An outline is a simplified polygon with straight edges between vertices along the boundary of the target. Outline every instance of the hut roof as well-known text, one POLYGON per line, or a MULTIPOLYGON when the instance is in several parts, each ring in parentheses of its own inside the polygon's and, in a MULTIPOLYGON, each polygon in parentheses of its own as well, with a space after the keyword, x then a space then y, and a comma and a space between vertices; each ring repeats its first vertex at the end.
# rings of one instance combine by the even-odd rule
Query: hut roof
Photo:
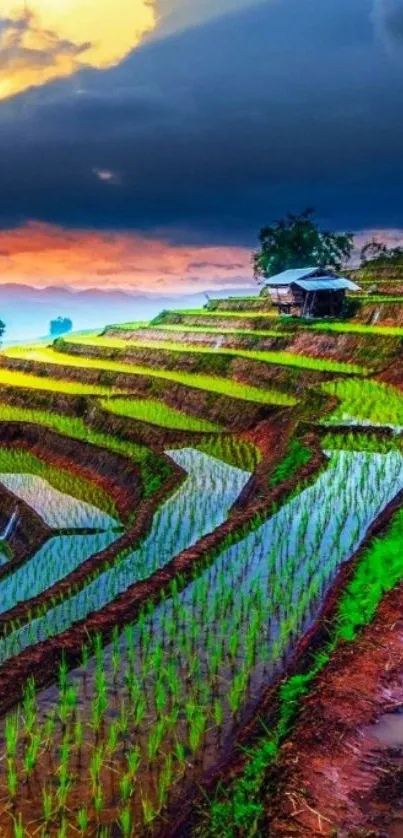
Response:
POLYGON ((294 280, 292 284, 294 284, 306 291, 325 291, 344 290, 359 291, 360 287, 350 280, 342 277, 334 277, 324 276, 319 278, 294 280))
POLYGON ((307 278, 316 274, 320 274, 320 268, 316 267, 307 268, 293 269, 289 269, 271 277, 266 279, 262 284, 266 286, 275 285, 288 285, 299 280, 307 278))

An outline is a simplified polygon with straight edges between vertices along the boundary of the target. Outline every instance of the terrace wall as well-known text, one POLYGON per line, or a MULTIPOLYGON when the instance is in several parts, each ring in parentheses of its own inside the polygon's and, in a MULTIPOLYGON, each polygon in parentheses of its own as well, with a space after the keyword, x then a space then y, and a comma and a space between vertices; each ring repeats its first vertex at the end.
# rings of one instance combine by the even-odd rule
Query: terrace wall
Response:
MULTIPOLYGON (((66 366, 10 358, 6 359, 8 368, 29 371, 61 380, 78 381, 82 383, 107 385, 117 387, 121 390, 147 397, 161 399, 169 405, 195 416, 206 418, 231 430, 240 431, 249 429, 264 419, 277 415, 278 411, 286 409, 230 397, 180 384, 164 379, 152 377, 68 366, 68 357, 66 357, 66 366)), ((22 407, 34 406, 37 397, 34 391, 23 390, 17 398, 22 407)), ((52 404, 65 404, 70 415, 74 415, 73 410, 77 404, 64 395, 60 401, 53 395, 52 404)), ((86 355, 85 348, 73 345, 76 355, 86 355)), ((80 397, 80 406, 86 405, 84 411, 88 411, 89 399, 85 397, 80 397)), ((40 394, 41 401, 46 399, 46 394, 40 394)), ((87 414, 86 421, 91 421, 91 413, 87 414)), ((102 430, 107 430, 107 422, 102 430)))
POLYGON ((399 337, 344 332, 324 332, 303 330, 296 333, 289 345, 288 349, 294 353, 308 355, 312 357, 336 360, 370 366, 383 367, 388 364, 393 357, 399 354, 402 341, 399 337))
POLYGON ((288 393, 300 393, 304 387, 318 384, 332 376, 324 372, 299 368, 283 367, 257 360, 228 355, 223 353, 183 352, 148 348, 144 349, 132 347, 128 350, 119 350, 96 346, 89 347, 64 341, 58 343, 57 348, 72 355, 87 356, 95 358, 108 358, 123 362, 149 366, 154 369, 164 369, 221 376, 257 386, 275 387, 288 393))
MULTIPOLYGON (((281 350, 286 348, 289 338, 280 336, 276 337, 266 337, 259 335, 240 335, 221 334, 219 328, 215 333, 194 331, 194 332, 150 328, 132 331, 115 329, 108 331, 108 337, 112 337, 125 340, 129 343, 139 341, 156 341, 179 342, 185 345, 203 345, 214 348, 219 344, 219 348, 239 348, 261 350, 281 350)), ((266 322, 266 329, 269 327, 266 322)))

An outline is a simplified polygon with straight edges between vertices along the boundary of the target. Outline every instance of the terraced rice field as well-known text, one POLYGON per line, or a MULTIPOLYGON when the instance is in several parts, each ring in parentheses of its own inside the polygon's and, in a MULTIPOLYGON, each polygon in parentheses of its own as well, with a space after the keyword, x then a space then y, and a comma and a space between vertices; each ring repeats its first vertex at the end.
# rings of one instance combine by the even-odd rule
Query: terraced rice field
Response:
POLYGON ((185 373, 164 369, 156 370, 151 367, 146 367, 133 364, 112 361, 101 359, 85 358, 57 352, 51 348, 41 349, 13 349, 6 351, 6 357, 13 358, 45 364, 53 364, 66 367, 78 367, 84 369, 93 369, 165 379, 191 387, 248 401, 259 402, 265 404, 293 405, 297 401, 289 396, 274 390, 259 388, 229 380, 212 375, 206 375, 195 373, 185 373))
MULTIPOLYGON (((136 342, 136 346, 142 349, 159 349, 182 353, 211 353, 217 355, 227 355, 283 366, 288 366, 326 372, 352 374, 367 374, 370 370, 362 365, 320 358, 284 351, 263 351, 231 348, 227 349, 222 347, 214 348, 181 343, 173 341, 149 340, 140 338, 136 342)), ((11 357, 26 357, 35 360, 49 360, 49 350, 38 350, 26 351, 12 350, 7 354, 11 357)), ((101 337, 93 340, 93 346, 105 346, 118 349, 127 348, 125 340, 101 337)), ((136 367, 126 364, 127 371, 132 366, 132 371, 136 373, 136 367)), ((116 366, 104 367, 117 370, 116 366)), ((124 369, 123 364, 120 371, 124 369)))
MULTIPOLYGON (((342 331, 338 359, 280 351, 248 351, 237 348, 237 338, 280 336, 282 331, 217 328, 217 334, 231 334, 236 361, 259 361, 254 385, 228 376, 185 371, 181 366, 190 351, 212 356, 205 348, 177 344, 175 331, 216 333, 213 327, 167 324, 158 318, 153 341, 136 340, 136 324, 123 324, 132 344, 152 353, 158 348, 172 351, 172 369, 129 363, 100 351, 127 348, 127 340, 88 333, 53 347, 8 348, 0 368, 0 557, 0 836, 133 836, 162 835, 217 836, 270 834, 267 797, 273 765, 281 765, 283 744, 290 741, 307 694, 343 642, 355 645, 364 625, 375 618, 384 593, 403 579, 398 523, 403 500, 402 391, 371 376, 370 365, 343 356, 342 331), (258 377, 262 361, 271 368, 278 390, 258 377), (115 379, 124 372, 130 386, 117 389, 115 379), (320 372, 321 376, 296 377, 295 369, 320 372), (225 426, 225 411, 237 420, 231 431, 225 426), (172 333, 172 341, 158 339, 160 328, 172 333), (146 377, 151 383, 146 397, 140 387, 146 377), (83 380, 70 380, 72 370, 82 372, 83 380), (25 369, 10 369, 17 360, 25 369)), ((261 317, 261 311, 217 311, 216 316, 261 317)), ((290 324, 283 333, 296 337, 306 329, 290 324)))

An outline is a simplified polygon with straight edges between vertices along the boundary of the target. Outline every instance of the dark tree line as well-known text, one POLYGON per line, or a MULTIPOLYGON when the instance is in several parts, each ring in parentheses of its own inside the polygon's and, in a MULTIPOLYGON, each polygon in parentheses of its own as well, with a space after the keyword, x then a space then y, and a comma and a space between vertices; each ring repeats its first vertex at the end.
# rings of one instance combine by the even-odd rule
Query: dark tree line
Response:
MULTIPOLYGON (((253 255, 254 276, 260 281, 290 268, 319 267, 324 270, 339 272, 349 266, 354 252, 354 234, 333 232, 321 229, 314 218, 314 210, 309 208, 297 215, 289 213, 284 217, 261 229, 259 236, 260 247, 253 255)), ((366 243, 360 252, 361 267, 377 267, 403 265, 403 247, 390 248, 373 240, 366 243)))

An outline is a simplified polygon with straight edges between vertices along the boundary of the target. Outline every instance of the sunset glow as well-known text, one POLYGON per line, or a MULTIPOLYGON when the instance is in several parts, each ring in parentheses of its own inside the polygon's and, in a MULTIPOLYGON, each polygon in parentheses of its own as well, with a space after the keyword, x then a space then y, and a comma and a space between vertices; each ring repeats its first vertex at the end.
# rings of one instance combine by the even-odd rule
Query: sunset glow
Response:
POLYGON ((2 284, 9 282, 23 283, 38 287, 65 285, 79 289, 94 287, 127 289, 154 292, 190 291, 202 288, 234 287, 252 282, 251 256, 248 248, 221 246, 202 246, 174 245, 161 239, 146 238, 132 233, 104 233, 88 231, 71 231, 51 225, 32 223, 18 229, 0 231, 0 280, 2 284))
POLYGON ((4 99, 34 86, 41 85, 48 81, 69 76, 82 67, 107 68, 120 62, 156 25, 156 14, 152 3, 147 0, 82 0, 31 0, 26 4, 18 0, 2 0, 0 24, 0 99, 4 99))

